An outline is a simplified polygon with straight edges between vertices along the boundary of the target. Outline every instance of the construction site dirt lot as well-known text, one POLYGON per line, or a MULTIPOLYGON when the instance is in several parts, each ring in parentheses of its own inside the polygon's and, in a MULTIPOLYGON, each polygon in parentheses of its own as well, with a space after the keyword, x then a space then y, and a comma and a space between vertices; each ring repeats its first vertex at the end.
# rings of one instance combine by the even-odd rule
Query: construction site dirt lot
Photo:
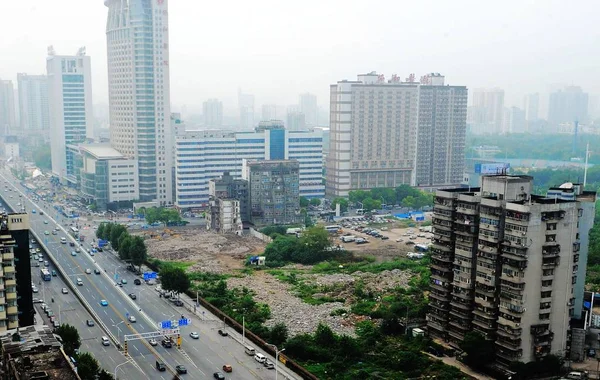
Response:
POLYGON ((429 245, 431 241, 432 234, 419 232, 418 227, 406 228, 400 228, 386 227, 389 229, 383 231, 379 228, 375 227, 383 235, 390 238, 386 240, 370 236, 364 233, 350 229, 342 228, 342 234, 336 235, 334 239, 335 244, 343 247, 359 256, 370 256, 375 257, 377 261, 383 261, 392 259, 396 257, 405 257, 407 253, 416 251, 413 244, 407 245, 406 242, 412 242, 416 244, 429 245), (345 234, 349 234, 359 238, 363 238, 369 241, 365 244, 357 244, 354 242, 343 243, 340 238, 345 234), (410 236, 419 234, 426 235, 423 237, 417 237, 411 241, 410 236), (396 240, 401 239, 401 241, 396 240))
POLYGON ((187 271, 193 272, 198 271, 224 274, 233 272, 244 267, 245 258, 250 255, 263 253, 266 244, 260 240, 250 236, 239 236, 235 234, 220 234, 200 228, 181 227, 139 232, 139 235, 144 236, 149 256, 164 261, 172 261, 194 263, 187 271))

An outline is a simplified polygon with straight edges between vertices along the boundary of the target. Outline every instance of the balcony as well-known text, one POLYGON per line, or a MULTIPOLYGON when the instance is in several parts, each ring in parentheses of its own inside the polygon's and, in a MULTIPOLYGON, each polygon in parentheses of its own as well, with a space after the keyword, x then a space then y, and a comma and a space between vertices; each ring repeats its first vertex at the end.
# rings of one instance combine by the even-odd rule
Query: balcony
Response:
POLYGON ((511 329, 505 326, 500 326, 502 327, 497 329, 497 335, 502 336, 510 338, 516 338, 520 337, 522 333, 522 329, 511 329))
POLYGON ((18 320, 14 320, 16 321, 9 321, 8 324, 8 329, 16 329, 18 326, 18 320))
POLYGON ((452 270, 452 265, 451 267, 450 263, 442 263, 440 264, 433 261, 432 261, 430 265, 430 268, 435 269, 441 272, 451 272, 452 270))
POLYGON ((466 334, 459 331, 454 330, 450 330, 449 329, 448 334, 455 342, 460 342, 464 340, 465 335, 466 334))
POLYGON ((429 303, 429 307, 433 308, 439 311, 446 312, 450 310, 450 308, 448 304, 444 302, 436 301, 430 301, 429 303))
POLYGON ((8 317, 7 316, 5 311, 0 311, 0 320, 4 320, 8 317))
POLYGON ((484 285, 491 286, 495 286, 495 278, 490 278, 477 275, 475 280, 476 280, 477 283, 484 285))
POLYGON ((452 221, 453 220, 452 213, 447 214, 440 211, 444 210, 452 210, 452 208, 451 207, 447 208, 444 206, 438 205, 434 205, 434 218, 448 221, 452 221))
POLYGON ((442 262, 449 263, 453 262, 452 257, 449 253, 441 251, 436 251, 432 250, 431 249, 430 254, 432 260, 436 260, 442 262))
POLYGON ((445 293, 439 293, 432 291, 430 291, 429 294, 429 298, 443 302, 447 302, 448 300, 448 293, 444 294, 445 293))
POLYGON ((502 348, 504 349, 498 349, 496 353, 496 356, 508 362, 518 361, 522 356, 522 351, 521 349, 517 350, 509 350, 502 348))
POLYGON ((452 281, 452 279, 451 272, 445 273, 438 272, 434 273, 432 271, 431 278, 432 279, 437 280, 442 282, 443 283, 448 283, 452 281))
POLYGON ((470 260, 460 259, 460 257, 455 257, 455 259, 453 263, 455 266, 459 266, 463 268, 466 268, 471 269, 473 265, 472 261, 470 260))
POLYGON ((449 235, 443 235, 438 233, 434 233, 433 237, 437 242, 446 243, 451 243, 452 241, 451 236, 449 235))
POLYGON ((509 306, 500 305, 500 310, 505 313, 516 317, 519 317, 524 313, 525 309, 522 305, 509 304, 509 306))
POLYGON ((2 256, 3 260, 6 261, 10 260, 14 260, 14 254, 13 252, 9 252, 7 253, 3 253, 2 256))
POLYGON ((482 307, 493 308, 495 304, 487 299, 479 297, 476 294, 474 302, 482 307))
POLYGON ((9 300, 16 300, 17 298, 17 293, 15 292, 7 292, 6 295, 6 299, 9 300))
POLYGON ((509 339, 500 338, 495 341, 495 344, 503 348, 505 348, 511 351, 519 351, 521 346, 521 339, 509 340, 511 339, 509 339))
POLYGON ((5 281, 5 286, 15 286, 16 284, 16 280, 14 279, 8 279, 6 280, 5 281))
POLYGON ((452 249, 450 245, 444 244, 437 242, 433 242, 432 247, 432 249, 441 251, 446 252, 451 252, 452 249))
POLYGON ((429 320, 427 323, 427 327, 430 329, 434 329, 445 333, 447 329, 447 324, 445 325, 443 325, 433 320, 429 320))
POLYGON ((496 321, 496 314, 491 310, 484 310, 478 307, 477 307, 473 310, 473 314, 479 317, 480 318, 475 318, 482 321, 486 321, 488 323, 492 323, 496 321))
POLYGON ((4 269, 4 273, 7 274, 11 274, 15 273, 15 267, 13 266, 5 266, 4 269))
POLYGON ((499 241, 498 237, 481 233, 481 230, 478 236, 480 238, 478 239, 484 240, 491 243, 497 244, 499 241))
POLYGON ((520 276, 510 275, 504 272, 501 275, 501 280, 509 282, 515 284, 524 284, 526 283, 525 278, 520 276))
POLYGON ((18 311, 17 306, 10 306, 6 308, 7 315, 17 315, 18 313, 18 311))
POLYGON ((456 207, 456 212, 461 213, 467 215, 471 215, 473 216, 477 214, 477 209, 475 208, 469 208, 462 206, 464 205, 460 205, 456 207))
POLYGON ((497 321, 500 329, 500 326, 505 326, 511 329, 520 329, 520 324, 521 323, 512 321, 500 316, 497 321))
POLYGON ((450 305, 456 308, 457 308, 461 309, 465 311, 469 311, 472 310, 472 306, 470 304, 461 302, 458 300, 454 299, 450 301, 450 305))
POLYGON ((440 292, 441 293, 446 293, 446 294, 450 293, 450 284, 447 282, 444 286, 443 284, 439 284, 432 282, 430 282, 430 288, 440 292))
POLYGON ((469 324, 461 324, 460 322, 453 320, 452 319, 449 323, 450 326, 458 330, 454 330, 455 331, 459 330, 458 331, 459 333, 464 334, 470 330, 470 328, 469 324))

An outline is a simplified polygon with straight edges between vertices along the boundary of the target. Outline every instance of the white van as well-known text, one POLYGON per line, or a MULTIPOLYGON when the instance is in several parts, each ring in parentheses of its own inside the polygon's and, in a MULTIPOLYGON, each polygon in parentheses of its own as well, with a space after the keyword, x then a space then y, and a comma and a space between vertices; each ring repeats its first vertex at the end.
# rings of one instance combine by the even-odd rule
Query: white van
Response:
POLYGON ((61 244, 66 244, 66 238, 65 237, 61 237, 61 244))
POLYGON ((245 346, 245 352, 247 355, 254 356, 255 354, 255 349, 249 346, 245 346))
POLYGON ((256 361, 260 363, 264 363, 266 359, 266 358, 263 354, 259 353, 256 353, 254 357, 256 361))
POLYGON ((110 341, 109 341, 108 337, 104 336, 103 335, 101 339, 102 341, 102 345, 104 346, 108 346, 110 345, 110 341))
POLYGON ((355 241, 356 237, 354 236, 342 236, 341 239, 344 243, 352 242, 355 241))
POLYGON ((83 286, 83 282, 81 278, 77 278, 76 281, 77 285, 79 286, 83 286))

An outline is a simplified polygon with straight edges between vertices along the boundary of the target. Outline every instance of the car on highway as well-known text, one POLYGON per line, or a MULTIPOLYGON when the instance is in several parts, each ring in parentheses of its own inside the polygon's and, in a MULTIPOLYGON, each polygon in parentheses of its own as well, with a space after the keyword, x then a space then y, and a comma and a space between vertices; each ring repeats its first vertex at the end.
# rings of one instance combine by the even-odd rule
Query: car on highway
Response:
POLYGON ((52 235, 57 235, 58 234, 57 231, 52 231, 52 235))
POLYGON ((41 211, 40 210, 39 215, 44 215, 44 213, 45 212, 41 211))
POLYGON ((218 332, 221 336, 228 336, 228 332, 222 329, 219 329, 218 332))
POLYGON ((148 341, 151 346, 157 346, 158 344, 158 342, 153 338, 148 341))
POLYGON ((44 261, 44 266, 49 267, 49 261, 45 260, 47 261, 44 261))
POLYGON ((48 224, 48 221, 46 220, 44 220, 44 224, 48 224))
POLYGON ((132 323, 136 323, 136 319, 135 316, 131 315, 128 318, 129 322, 132 323))
POLYGON ((90 319, 86 320, 86 324, 89 328, 90 327, 94 326, 94 321, 92 320, 88 320, 90 319))
POLYGON ((141 283, 140 279, 135 279, 134 282, 135 285, 141 285, 141 283))
POLYGON ((108 306, 108 302, 106 300, 102 299, 100 302, 100 305, 103 306, 108 306))
POLYGON ((194 332, 196 331, 190 333, 190 337, 194 339, 199 339, 199 335, 198 332, 194 332))
POLYGON ((57 274, 55 270, 51 270, 53 271, 51 273, 52 277, 56 277, 57 275, 57 274))
POLYGON ((172 344, 173 344, 170 338, 168 339, 164 339, 161 341, 161 345, 166 348, 172 348, 172 344))
POLYGON ((39 290, 36 286, 32 286, 32 292, 34 293, 38 293, 39 291, 39 290))
POLYGON ((77 256, 77 253, 74 251, 72 251, 71 254, 71 256, 77 256))
POLYGON ((50 234, 49 231, 45 230, 47 231, 44 231, 44 235, 49 235, 50 234))
POLYGON ((104 346, 108 346, 110 345, 110 341, 109 341, 108 337, 104 336, 103 335, 101 339, 102 341, 102 345, 104 346))
POLYGON ((233 372, 232 371, 232 366, 228 364, 224 364, 222 368, 224 372, 229 373, 233 372))
POLYGON ((166 371, 166 367, 165 367, 164 363, 160 362, 161 361, 156 361, 156 364, 155 364, 158 371, 162 372, 166 371))
POLYGON ((94 273, 97 275, 101 274, 100 270, 98 269, 94 269, 94 273))
POLYGON ((173 302, 175 306, 181 307, 182 305, 183 307, 183 301, 182 301, 178 299, 173 302))
POLYGON ((76 248, 75 250, 78 254, 80 252, 80 248, 76 248))
POLYGON ((43 262, 44 261, 43 257, 39 257, 38 260, 39 262, 43 262))
POLYGON ((218 380, 224 380, 225 378, 224 374, 220 372, 215 372, 213 375, 214 378, 218 380))
POLYGON ((90 256, 94 256, 95 254, 93 250, 90 250, 89 252, 90 256))
POLYGON ((266 357, 262 354, 260 353, 256 353, 254 357, 254 359, 258 362, 262 364, 263 363, 266 361, 266 357))
POLYGON ((77 278, 76 281, 77 285, 79 286, 83 286, 83 282, 81 278, 77 278))
POLYGON ((35 267, 40 267, 40 263, 38 262, 36 262, 35 265, 35 267))
POLYGON ((34 298, 33 299, 33 303, 43 303, 44 301, 42 299, 34 298))
POLYGON ((90 268, 87 268, 85 271, 86 274, 91 274, 92 272, 90 268))
POLYGON ((62 294, 68 294, 68 289, 65 287, 63 287, 61 291, 62 294))
POLYGON ((187 369, 182 365, 178 365, 174 368, 176 368, 176 372, 179 374, 187 374, 187 369))
POLYGON ((274 369, 274 363, 267 359, 263 364, 267 369, 274 369))
POLYGON ((123 278, 122 280, 121 278, 121 284, 127 284, 127 280, 123 278))
POLYGON ((130 293, 129 296, 132 300, 136 300, 137 298, 137 297, 134 293, 130 293))

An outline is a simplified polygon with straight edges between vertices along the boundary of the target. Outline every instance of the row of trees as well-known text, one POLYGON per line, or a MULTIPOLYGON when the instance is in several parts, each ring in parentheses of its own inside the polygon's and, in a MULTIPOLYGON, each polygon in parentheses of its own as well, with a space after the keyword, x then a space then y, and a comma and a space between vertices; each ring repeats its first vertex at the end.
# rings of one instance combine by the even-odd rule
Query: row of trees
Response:
POLYGON ((99 239, 108 240, 114 250, 118 252, 120 258, 124 261, 131 262, 133 265, 140 266, 147 260, 147 248, 142 237, 130 235, 125 226, 117 223, 101 223, 96 231, 96 235, 99 239))
POLYGON ((153 207, 149 208, 142 208, 140 211, 144 214, 146 222, 149 224, 157 223, 161 223, 165 225, 170 222, 179 222, 182 220, 181 216, 177 210, 172 208, 158 207, 153 207))
POLYGON ((77 370, 79 377, 83 380, 110 380, 114 379, 112 375, 100 367, 98 361, 89 353, 85 352, 81 353, 79 349, 81 345, 81 340, 78 331, 74 326, 67 324, 62 324, 56 329, 55 333, 61 337, 63 349, 68 356, 73 357, 77 360, 77 370))
POLYGON ((300 206, 301 208, 305 208, 309 206, 312 206, 317 207, 321 204, 321 200, 317 198, 313 198, 309 199, 305 197, 301 196, 303 197, 300 197, 300 206))
POLYGON ((333 258, 337 252, 333 251, 329 249, 331 245, 328 232, 322 227, 311 227, 303 231, 301 238, 293 236, 276 234, 274 240, 266 246, 264 253, 267 265, 275 267, 285 265, 285 263, 292 262, 306 264, 312 264, 333 258))
POLYGON ((416 189, 408 185, 402 185, 395 188, 375 188, 368 191, 362 190, 349 191, 349 201, 354 204, 358 203, 362 203, 363 209, 368 210, 379 209, 383 203, 395 205, 398 204, 410 208, 418 209, 427 206, 433 206, 433 194, 416 189))

